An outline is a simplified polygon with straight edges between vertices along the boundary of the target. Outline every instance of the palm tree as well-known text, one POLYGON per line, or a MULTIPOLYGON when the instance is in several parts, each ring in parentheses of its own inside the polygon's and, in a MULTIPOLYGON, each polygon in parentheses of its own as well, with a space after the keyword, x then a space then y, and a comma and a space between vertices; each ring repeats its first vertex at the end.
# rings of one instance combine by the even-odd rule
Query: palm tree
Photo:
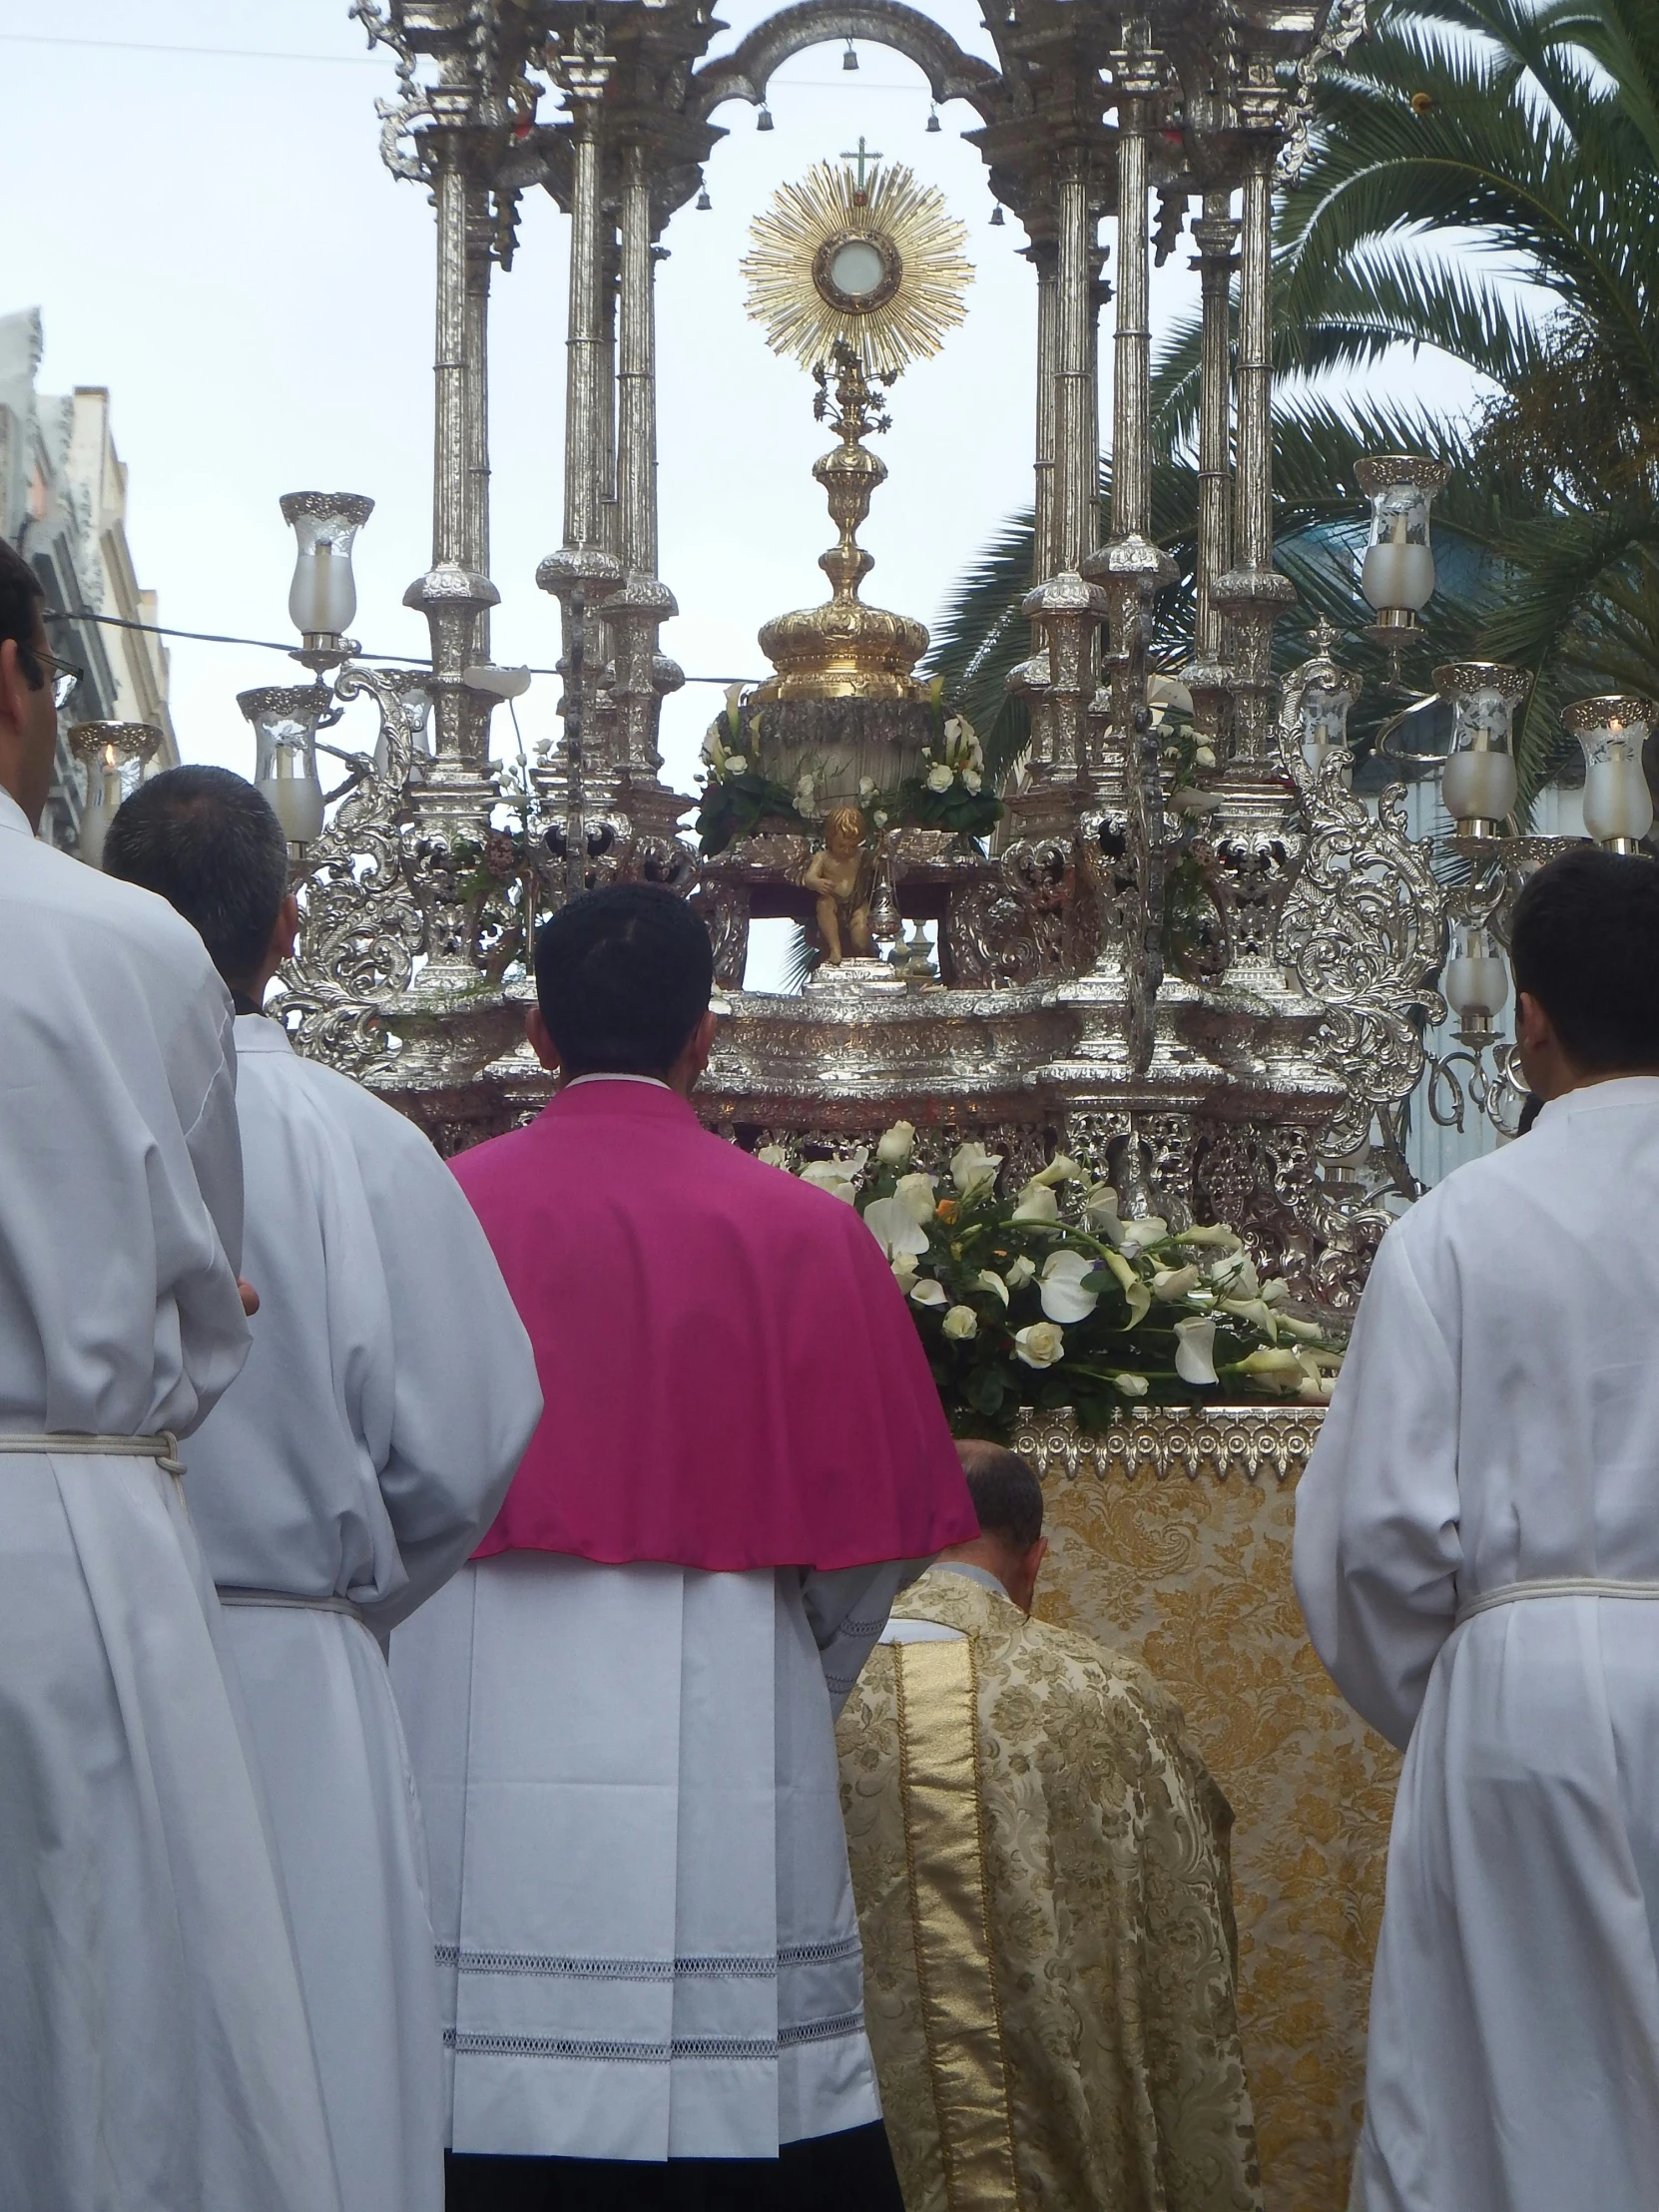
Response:
MULTIPOLYGON (((1535 675, 1517 746, 1524 793, 1537 789, 1561 755, 1556 709, 1575 692, 1625 687, 1659 694, 1659 11, 1647 0, 1392 0, 1364 41, 1324 80, 1309 155, 1279 214, 1276 325, 1280 558, 1315 608, 1352 622, 1356 604, 1330 541, 1358 511, 1352 464, 1364 450, 1420 450, 1452 462, 1454 478, 1436 507, 1436 533, 1453 583, 1430 608, 1431 642, 1446 653, 1515 660, 1535 675), (1358 371, 1426 345, 1467 365, 1489 392, 1471 423, 1366 403, 1344 388, 1358 371)), ((1030 520, 1018 517, 955 590, 933 664, 958 681, 1008 603, 1010 578, 1029 572, 1030 520)), ((1155 464, 1173 517, 1193 511, 1187 465, 1197 417, 1197 317, 1169 333, 1154 374, 1155 464)), ((995 651, 983 655, 976 680, 988 683, 995 651)))

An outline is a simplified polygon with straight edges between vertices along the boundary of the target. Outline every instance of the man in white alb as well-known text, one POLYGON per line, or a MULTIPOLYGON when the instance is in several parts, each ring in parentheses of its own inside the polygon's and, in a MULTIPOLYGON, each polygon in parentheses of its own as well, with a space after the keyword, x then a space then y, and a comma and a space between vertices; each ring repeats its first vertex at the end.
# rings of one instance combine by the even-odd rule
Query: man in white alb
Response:
POLYGON ((1586 847, 1549 863, 1521 891, 1511 934, 1522 1072, 1544 1105, 1529 1135, 1453 1173, 1389 1230, 1380 1249, 1320 1443, 1297 1492, 1297 1590, 1319 1652, 1350 1702, 1406 1754, 1394 1815, 1370 2026, 1366 2111, 1352 2201, 1365 2212, 1648 2212, 1659 2197, 1659 867, 1586 847))
POLYGON ((338 2202, 321 2096, 276 1872, 213 1638, 218 1612, 179 1488, 172 1436, 190 1434, 240 1371, 250 1340, 236 1278, 243 1209, 230 1003, 195 934, 160 903, 35 840, 54 763, 56 689, 74 679, 48 652, 38 582, 12 548, 0 545, 0 2203, 10 2212, 333 2212, 338 2202))
POLYGON ((193 1439, 186 1493, 225 1607, 274 1824, 328 2112, 344 2212, 438 2212, 443 2197, 442 2036, 424 1857, 409 1768, 379 1637, 408 1615, 460 1565, 492 1518, 542 1410, 533 1353, 478 1223, 449 1170, 413 1124, 343 1076, 296 1055, 281 1024, 258 1010, 297 925, 282 830, 264 798, 227 770, 189 766, 154 778, 120 808, 105 842, 105 869, 162 894, 200 933, 234 1000, 246 1197, 245 1260, 263 1300, 248 1366, 193 1439))

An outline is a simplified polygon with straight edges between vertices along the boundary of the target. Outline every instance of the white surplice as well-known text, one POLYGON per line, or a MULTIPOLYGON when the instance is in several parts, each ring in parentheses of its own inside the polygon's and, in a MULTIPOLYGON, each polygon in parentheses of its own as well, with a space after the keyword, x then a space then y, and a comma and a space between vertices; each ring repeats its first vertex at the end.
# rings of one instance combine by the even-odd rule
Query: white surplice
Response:
POLYGON ((790 1570, 719 1573, 516 1551, 473 1563, 393 1636, 392 1665, 426 1817, 451 2068, 451 2144, 456 2150, 590 2158, 775 2157, 781 2144, 874 2122, 880 2107, 863 2023, 861 1957, 840 1812, 833 1721, 912 1566, 887 1564, 819 1575, 790 1570))
POLYGON ((1631 1078, 1585 1087, 1546 1106, 1528 1136, 1453 1174, 1386 1234, 1364 1298, 1351 1352, 1298 1495, 1295 1580, 1316 1646, 1351 1703, 1407 1753, 1395 1807, 1371 2017, 1366 2112, 1353 2200, 1366 2212, 1649 2212, 1659 2195, 1659 1597, 1627 1587, 1659 1580, 1659 1079, 1631 1078), (1561 1578, 1605 1580, 1626 1593, 1536 1595, 1457 1617, 1483 1595, 1561 1578))
POLYGON ((248 1366, 191 1442, 186 1490, 209 1566, 227 1599, 225 1628, 239 1668, 278 1849, 333 2138, 344 2212, 439 2212, 443 2197, 439 1994, 413 1786, 385 1663, 376 1638, 455 1572, 493 1517, 542 1409, 532 1352, 475 1215, 446 1166, 407 1119, 342 1076, 296 1055, 279 1023, 254 1014, 235 1024, 246 1196, 245 1271, 263 1299, 248 1366), (312 1603, 232 1602, 262 1592, 312 1603))
POLYGON ((235 1283, 243 1213, 229 1001, 194 931, 151 894, 108 879, 34 839, 21 810, 0 792, 0 2205, 17 2212, 149 2212, 190 2206, 240 2212, 331 2212, 338 2204, 321 2094, 269 1842, 213 1638, 219 1614, 177 1481, 150 1458, 6 1451, 6 1438, 47 1432, 116 1437, 191 1431, 238 1373, 250 1341, 235 1283))

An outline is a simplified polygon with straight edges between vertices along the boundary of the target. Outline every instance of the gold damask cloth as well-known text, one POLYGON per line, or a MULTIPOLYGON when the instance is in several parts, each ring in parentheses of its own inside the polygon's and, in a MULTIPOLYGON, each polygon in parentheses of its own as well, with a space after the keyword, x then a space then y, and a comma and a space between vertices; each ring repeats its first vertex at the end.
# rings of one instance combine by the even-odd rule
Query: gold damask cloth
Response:
POLYGON ((1296 1450, 1247 1474, 1205 1459, 1194 1471, 1153 1472, 1111 1456, 1071 1473, 1059 1451, 1032 1453, 1045 1475, 1046 1532, 1052 1541, 1036 1606, 1040 1615, 1136 1655, 1177 1700, 1235 1812, 1232 1859, 1240 1943, 1238 2005, 1268 2212, 1341 2212, 1362 2116, 1367 2016, 1398 1756, 1346 1705, 1311 1648, 1291 1582, 1295 1484, 1311 1412, 1290 1406, 1272 1416, 1296 1450))
POLYGON ((839 1722, 843 1808, 864 1945, 866 2018, 907 2212, 975 2212, 998 2204, 1039 2212, 1260 2212, 1255 2137, 1236 2024, 1227 1803, 1186 1739, 1179 1711, 1139 1665, 1075 1633, 1026 1619, 1007 1599, 964 1577, 934 1570, 900 1598, 894 1614, 939 1621, 971 1640, 978 1831, 970 1840, 962 1817, 968 1741, 960 1687, 963 1644, 879 1646, 839 1722), (977 1949, 972 1937, 974 1880, 982 1885, 989 1931, 977 1949), (999 2097, 982 2027, 991 2019, 1006 2092, 999 2097))

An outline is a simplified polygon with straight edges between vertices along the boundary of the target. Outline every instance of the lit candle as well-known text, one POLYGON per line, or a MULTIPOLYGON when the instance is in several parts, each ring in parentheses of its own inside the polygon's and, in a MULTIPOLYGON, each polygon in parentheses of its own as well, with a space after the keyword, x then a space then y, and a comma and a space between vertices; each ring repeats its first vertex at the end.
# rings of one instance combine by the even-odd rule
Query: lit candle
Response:
POLYGON ((79 831, 79 855, 91 866, 100 868, 109 824, 122 802, 122 785, 120 761, 114 745, 105 745, 101 760, 88 761, 88 791, 79 831))

